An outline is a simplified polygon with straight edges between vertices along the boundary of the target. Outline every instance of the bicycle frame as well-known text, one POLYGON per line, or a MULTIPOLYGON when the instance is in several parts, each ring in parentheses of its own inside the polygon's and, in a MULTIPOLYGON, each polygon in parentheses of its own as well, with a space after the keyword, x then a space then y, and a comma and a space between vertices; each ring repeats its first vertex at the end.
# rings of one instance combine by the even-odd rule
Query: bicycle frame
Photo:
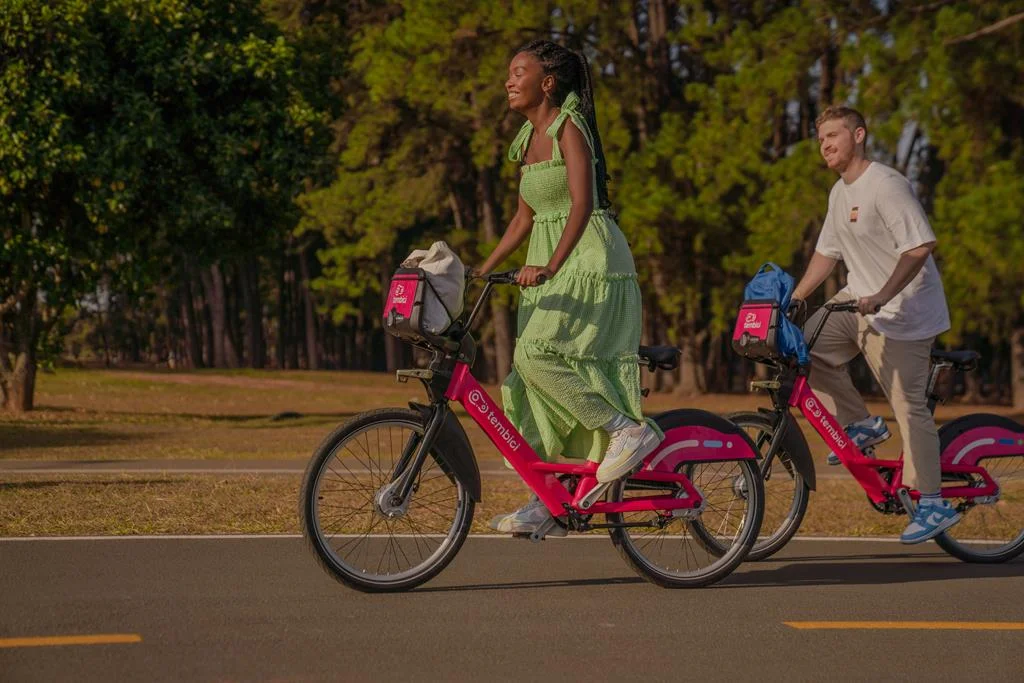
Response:
POLYGON ((677 485, 683 489, 676 497, 656 496, 640 496, 621 502, 597 502, 585 509, 580 507, 581 500, 598 485, 596 478, 597 463, 589 461, 585 464, 549 463, 539 457, 473 376, 467 364, 457 363, 444 398, 461 403, 472 419, 480 426, 507 461, 546 506, 553 515, 564 515, 568 511, 578 511, 586 514, 697 509, 704 503, 703 495, 684 474, 677 471, 682 463, 750 459, 758 457, 753 448, 741 436, 702 426, 677 427, 666 432, 666 438, 655 452, 649 455, 640 471, 633 475, 633 479, 677 485), (559 474, 580 477, 574 495, 570 493, 559 480, 559 474))
MULTIPOLYGON (((798 408, 812 427, 837 456, 874 504, 880 504, 899 499, 902 503, 904 493, 910 501, 920 499, 920 492, 904 486, 902 481, 903 459, 881 459, 864 456, 832 414, 823 405, 810 387, 807 377, 808 367, 790 368, 782 367, 780 378, 790 372, 796 375, 783 382, 753 383, 774 385, 773 397, 777 416, 776 429, 782 429, 788 409, 798 408), (888 481, 882 475, 883 470, 891 472, 888 481)), ((944 486, 941 491, 944 497, 972 499, 998 495, 999 486, 984 468, 977 465, 982 455, 982 450, 965 458, 973 448, 983 447, 985 457, 1009 454, 1017 436, 1008 430, 988 428, 979 440, 977 429, 949 445, 940 456, 941 472, 954 478, 958 475, 975 475, 981 478, 983 486, 944 486)), ((826 314, 822 316, 807 344, 812 348, 832 311, 856 311, 856 303, 847 302, 839 304, 826 304, 826 314)), ((927 391, 929 409, 933 411, 938 398, 934 392, 937 375, 934 370, 927 391)), ((781 439, 774 439, 766 459, 766 465, 771 461, 781 439)))
MULTIPOLYGON (((865 457, 847 435, 835 418, 821 403, 810 387, 806 377, 802 375, 797 377, 788 401, 789 408, 798 408, 812 427, 839 458, 842 463, 861 486, 872 502, 881 503, 897 498, 899 490, 903 487, 902 479, 903 459, 879 459, 865 457), (882 470, 892 470, 891 482, 886 482, 881 475, 882 470)), ((968 474, 980 476, 984 481, 984 485, 979 487, 954 486, 942 488, 943 496, 969 498, 995 495, 998 491, 998 486, 985 469, 976 465, 947 463, 944 458, 942 465, 942 474, 968 474)), ((919 499, 920 495, 917 490, 909 490, 912 499, 919 499)))
MULTIPOLYGON (((747 435, 723 418, 702 411, 702 424, 676 426, 665 430, 665 440, 645 460, 640 469, 629 480, 679 487, 675 495, 636 496, 620 502, 595 501, 608 486, 596 480, 597 463, 589 461, 583 464, 551 463, 542 460, 473 376, 470 369, 475 355, 475 345, 469 332, 494 284, 513 284, 516 278, 512 272, 487 276, 484 289, 468 318, 455 322, 456 333, 449 337, 424 336, 424 346, 435 354, 429 369, 398 371, 399 379, 412 377, 422 381, 431 400, 431 413, 422 438, 411 438, 395 467, 392 481, 381 491, 382 502, 398 507, 407 499, 415 483, 415 479, 435 439, 452 415, 447 402, 455 401, 462 405, 512 467, 555 517, 569 514, 578 530, 608 525, 590 525, 578 515, 656 511, 662 520, 672 520, 674 510, 695 516, 704 508, 704 496, 681 470, 688 463, 751 460, 759 458, 758 451, 747 435), (571 493, 559 477, 576 477, 577 484, 571 493)), ((471 462, 450 464, 454 476, 476 468, 470 453, 465 456, 471 462)), ((428 407, 416 405, 426 413, 428 407)))

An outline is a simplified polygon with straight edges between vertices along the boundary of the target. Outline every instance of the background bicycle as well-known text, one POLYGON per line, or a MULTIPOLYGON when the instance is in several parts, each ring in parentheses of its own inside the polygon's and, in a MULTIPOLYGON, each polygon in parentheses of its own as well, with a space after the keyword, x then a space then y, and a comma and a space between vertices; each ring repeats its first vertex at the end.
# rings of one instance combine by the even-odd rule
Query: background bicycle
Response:
MULTIPOLYGON (((742 315, 733 337, 739 341, 747 334, 747 343, 741 345, 746 355, 773 368, 773 379, 752 382, 752 388, 769 392, 773 408, 728 415, 729 419, 749 433, 763 456, 759 467, 765 480, 766 508, 761 535, 748 557, 763 560, 781 549, 798 530, 815 486, 815 471, 807 441, 789 411, 797 407, 868 495, 869 503, 881 514, 904 514, 918 492, 904 489, 901 481, 902 459, 874 459, 874 448, 861 453, 830 414, 820 405, 806 382, 811 368, 782 357, 743 329, 742 315)), ((1000 415, 977 413, 946 423, 939 428, 943 493, 964 517, 960 523, 934 539, 945 551, 967 562, 1004 562, 1024 552, 1024 426, 1000 415)), ((942 399, 936 392, 939 374, 945 370, 972 370, 979 356, 974 351, 934 351, 928 389, 930 410, 942 399)), ((812 348, 829 314, 836 312, 857 312, 856 302, 829 304, 807 343, 812 348)), ((771 315, 780 316, 777 306, 771 315)))

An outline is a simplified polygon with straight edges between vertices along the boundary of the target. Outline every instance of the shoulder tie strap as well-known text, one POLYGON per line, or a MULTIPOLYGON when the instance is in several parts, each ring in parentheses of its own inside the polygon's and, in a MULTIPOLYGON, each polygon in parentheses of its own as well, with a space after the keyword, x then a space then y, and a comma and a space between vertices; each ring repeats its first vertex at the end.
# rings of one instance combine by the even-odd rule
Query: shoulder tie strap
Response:
POLYGON ((522 161, 531 136, 534 128, 528 119, 522 126, 513 141, 508 152, 508 157, 509 161, 522 161))
POLYGON ((574 90, 567 95, 560 108, 560 113, 548 128, 546 133, 553 141, 552 159, 562 159, 558 141, 566 120, 570 118, 584 136, 591 150, 592 157, 594 153, 594 144, 590 130, 580 110, 581 99, 574 90))

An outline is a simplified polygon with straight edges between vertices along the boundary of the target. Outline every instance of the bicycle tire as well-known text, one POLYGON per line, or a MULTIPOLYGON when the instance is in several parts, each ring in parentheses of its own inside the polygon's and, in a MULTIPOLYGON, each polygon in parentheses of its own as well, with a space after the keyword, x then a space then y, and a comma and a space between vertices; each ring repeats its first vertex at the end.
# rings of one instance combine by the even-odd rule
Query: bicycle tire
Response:
MULTIPOLYGON (((972 548, 966 541, 960 541, 953 534, 971 534, 971 527, 964 523, 977 521, 970 515, 989 511, 987 505, 963 512, 964 519, 948 531, 941 534, 934 539, 937 545, 949 554, 963 561, 971 563, 994 564, 1006 562, 1024 553, 1024 528, 1020 529, 1010 541, 1001 545, 994 544, 982 550, 972 548)), ((939 428, 940 452, 944 452, 954 439, 972 428, 988 426, 1005 427, 1024 435, 1024 426, 1003 416, 982 413, 964 416, 939 428)), ((1000 456, 980 459, 979 464, 987 469, 1014 460, 1016 464, 1011 474, 1024 478, 1024 451, 1020 455, 1000 456), (994 462, 989 465, 986 461, 1004 461, 994 462)), ((1024 503, 1019 500, 1021 493, 1018 489, 1015 493, 1017 500, 1013 509, 1022 515, 1019 524, 1024 527, 1024 503)), ((998 480, 999 470, 989 472, 1003 490, 1004 484, 998 480)), ((998 511, 998 502, 991 508, 998 511)))
MULTIPOLYGON (((810 487, 793 463, 792 451, 799 448, 807 452, 807 445, 801 435, 787 432, 775 457, 777 462, 783 465, 782 470, 794 484, 789 502, 774 498, 766 483, 765 490, 765 511, 759 536, 747 557, 747 561, 759 561, 767 559, 783 548, 798 531, 807 510, 811 491, 810 487)), ((726 416, 728 420, 745 429, 755 429, 773 438, 775 430, 771 417, 759 412, 737 412, 726 416)), ((767 451, 768 443, 764 443, 762 455, 767 451)), ((790 429, 799 429, 795 424, 791 424, 790 429)), ((779 468, 772 467, 777 472, 779 468)), ((806 457, 810 460, 809 452, 806 457)))
MULTIPOLYGON (((655 584, 667 588, 698 588, 717 582, 731 573, 745 558, 756 540, 760 526, 764 503, 763 483, 755 460, 734 460, 707 464, 722 466, 733 465, 748 484, 748 495, 744 498, 745 510, 741 517, 740 527, 732 537, 733 543, 708 566, 691 571, 673 571, 669 568, 657 566, 656 562, 645 554, 644 549, 652 544, 641 545, 627 526, 610 529, 611 540, 625 561, 638 575, 655 584)), ((678 540, 682 546, 690 534, 695 542, 703 546, 703 542, 694 531, 694 527, 705 515, 714 514, 714 508, 710 508, 695 520, 675 520, 653 535, 660 536, 660 547, 664 548, 664 540, 675 537, 662 532, 671 528, 679 532, 678 540)), ((620 501, 624 499, 631 477, 616 482, 609 491, 609 500, 620 501)), ((657 420, 663 431, 686 423, 670 415, 668 420, 657 420)), ((621 524, 626 520, 621 512, 606 515, 608 523, 621 524)), ((691 556, 697 561, 697 554, 691 549, 691 556)), ((715 494, 705 491, 708 500, 715 494)), ((730 479, 736 475, 729 474, 725 478, 730 479)))
MULTIPOLYGON (((403 571, 391 574, 391 556, 384 574, 379 573, 383 560, 378 563, 377 572, 362 570, 341 558, 325 532, 320 511, 324 490, 320 487, 339 448, 381 426, 405 427, 422 437, 425 427, 424 417, 417 411, 394 408, 385 408, 361 413, 337 428, 319 445, 307 466, 300 491, 299 510, 301 529, 307 545, 322 568, 332 577, 351 588, 365 592, 396 592, 409 590, 430 580, 443 570, 459 551, 471 527, 475 504, 465 486, 444 466, 440 455, 446 447, 443 437, 438 436, 418 476, 417 487, 411 495, 409 508, 416 504, 424 474, 429 472, 436 488, 448 486, 454 489, 452 520, 437 547, 423 559, 421 546, 431 549, 429 540, 440 534, 421 534, 415 525, 403 515, 393 522, 396 526, 405 518, 405 533, 395 534, 391 519, 387 518, 374 505, 372 492, 392 474, 381 462, 377 470, 371 461, 365 475, 355 474, 355 469, 343 467, 355 482, 362 475, 372 483, 360 488, 358 495, 366 512, 357 519, 361 528, 365 519, 369 525, 362 537, 376 542, 380 535, 369 536, 382 523, 396 564, 400 563, 399 552, 409 559, 399 542, 410 538, 423 561, 403 571)), ((334 537, 348 538, 359 535, 345 533, 343 528, 334 537)), ((345 506, 347 516, 359 514, 347 512, 355 507, 345 506)), ((333 476, 343 477, 339 469, 334 469, 333 476)), ((373 447, 367 436, 363 447, 373 447)), ((337 489, 350 494, 358 489, 337 489)), ((436 501, 436 493, 423 493, 432 497, 436 501)), ((421 497, 420 506, 435 510, 423 503, 421 497)), ((368 448, 365 455, 370 460, 368 448)))

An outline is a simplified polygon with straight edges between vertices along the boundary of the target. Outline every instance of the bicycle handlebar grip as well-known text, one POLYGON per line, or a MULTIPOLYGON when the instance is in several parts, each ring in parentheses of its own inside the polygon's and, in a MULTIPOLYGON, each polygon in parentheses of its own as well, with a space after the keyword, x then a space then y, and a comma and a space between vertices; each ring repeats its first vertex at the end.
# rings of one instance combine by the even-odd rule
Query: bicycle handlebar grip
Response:
POLYGON ((518 270, 512 270, 498 273, 493 273, 485 276, 486 281, 493 284, 514 284, 518 276, 518 270))
MULTIPOLYGON (((859 305, 857 301, 847 301, 833 304, 830 305, 830 310, 837 312, 859 312, 859 305)), ((881 309, 881 305, 876 305, 874 308, 873 313, 878 313, 881 309)))
MULTIPOLYGON (((515 270, 492 274, 487 276, 488 281, 497 284, 516 284, 520 272, 519 268, 515 270)), ((538 284, 544 284, 549 278, 543 274, 539 274, 537 280, 538 284)))

